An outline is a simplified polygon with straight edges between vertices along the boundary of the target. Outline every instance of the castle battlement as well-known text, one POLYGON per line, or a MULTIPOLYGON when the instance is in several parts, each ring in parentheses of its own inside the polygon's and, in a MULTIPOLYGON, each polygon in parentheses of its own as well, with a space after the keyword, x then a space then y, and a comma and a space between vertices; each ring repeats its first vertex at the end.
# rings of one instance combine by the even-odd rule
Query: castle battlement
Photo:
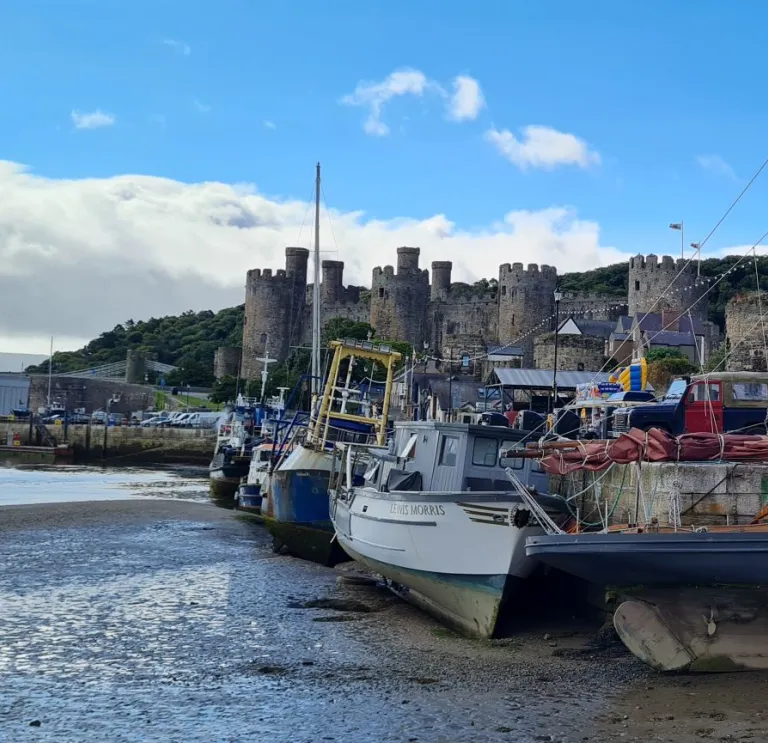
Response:
MULTIPOLYGON (((555 305, 554 294, 558 279, 557 268, 546 264, 503 263, 499 266, 498 289, 481 293, 452 285, 453 262, 445 260, 431 261, 430 270, 419 268, 420 247, 401 246, 396 249, 396 264, 374 267, 370 291, 361 292, 361 287, 344 286, 344 261, 322 260, 319 298, 322 325, 335 318, 370 323, 379 339, 407 341, 417 348, 425 346, 442 353, 445 349, 511 343, 523 348, 525 366, 534 366, 534 339, 554 328, 555 305)), ((306 280, 310 251, 302 247, 286 247, 284 268, 264 268, 248 270, 243 337, 242 376, 256 379, 262 369, 259 360, 267 350, 271 358, 286 359, 294 346, 307 344, 311 335, 313 285, 306 280)), ((629 286, 626 299, 611 294, 566 292, 561 299, 560 312, 598 319, 614 320, 617 315, 689 307, 701 296, 694 272, 680 270, 686 263, 671 257, 650 254, 631 257, 627 266, 629 286)), ((694 306, 694 314, 706 314, 706 302, 694 306)), ((222 354, 219 365, 223 368, 225 358, 222 354)), ((736 319, 738 306, 731 311, 736 319)))
POLYGON ((527 270, 522 263, 517 262, 511 265, 508 263, 500 265, 499 270, 500 277, 508 275, 525 276, 534 279, 541 277, 550 278, 553 276, 557 277, 557 272, 556 268, 545 264, 540 265, 533 263, 527 265, 527 270))

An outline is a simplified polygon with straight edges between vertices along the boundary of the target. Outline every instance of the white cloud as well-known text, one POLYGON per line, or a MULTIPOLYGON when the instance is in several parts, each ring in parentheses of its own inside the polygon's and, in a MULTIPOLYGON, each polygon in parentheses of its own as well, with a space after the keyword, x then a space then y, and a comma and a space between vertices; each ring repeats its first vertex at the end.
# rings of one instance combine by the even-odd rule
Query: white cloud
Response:
POLYGON ((703 169, 707 170, 735 181, 738 179, 732 167, 721 157, 717 155, 700 155, 696 157, 697 164, 703 169))
POLYGON ((537 168, 550 170, 559 166, 570 165, 586 168, 600 163, 600 157, 598 153, 590 149, 586 142, 573 134, 561 132, 548 126, 531 126, 523 127, 521 139, 508 130, 489 129, 485 134, 486 139, 493 144, 505 158, 522 170, 537 168))
POLYGON ((112 114, 103 112, 100 110, 86 113, 82 113, 74 109, 71 113, 71 119, 76 129, 90 129, 106 127, 114 125, 116 121, 116 117, 112 114))
MULTIPOLYGON (((195 309, 216 309, 244 302, 244 275, 249 268, 282 268, 286 245, 311 245, 312 229, 304 222, 308 203, 270 199, 251 187, 212 182, 187 184, 159 177, 128 175, 102 179, 58 180, 37 176, 15 163, 0 161, 0 340, 5 339, 5 350, 45 351, 48 336, 90 338, 130 318, 137 320, 195 309)), ((598 223, 582 219, 570 208, 557 207, 534 212, 510 211, 501 220, 482 229, 463 230, 440 213, 425 219, 402 218, 383 220, 367 217, 362 211, 330 213, 339 260, 345 260, 345 284, 369 285, 374 265, 395 264, 397 245, 421 246, 421 266, 428 268, 432 260, 453 260, 455 281, 497 276, 500 263, 548 263, 563 271, 583 270, 624 260, 629 256, 601 243, 598 223)), ((323 214, 321 229, 328 233, 328 218, 323 214)))
POLYGON ((485 105, 485 101, 478 81, 468 76, 461 75, 456 77, 453 82, 454 91, 449 101, 448 112, 449 118, 455 121, 474 120, 485 105))
POLYGON ((367 107, 369 114, 363 125, 365 133, 376 136, 386 136, 389 132, 389 128, 381 119, 382 110, 385 104, 393 98, 406 95, 421 97, 430 87, 439 90, 439 86, 432 82, 419 70, 404 68, 392 73, 382 81, 376 82, 364 81, 359 83, 353 93, 342 98, 340 102, 346 105, 367 107))
POLYGON ((270 120, 265 120, 263 123, 264 127, 272 130, 276 129, 276 127, 275 123, 270 120))
POLYGON ((193 106, 198 112, 203 113, 209 113, 211 110, 211 106, 203 103, 197 99, 193 99, 193 106))
POLYGON ((162 43, 175 51, 183 56, 189 56, 191 53, 191 49, 190 45, 182 41, 177 40, 168 38, 162 40, 162 43))

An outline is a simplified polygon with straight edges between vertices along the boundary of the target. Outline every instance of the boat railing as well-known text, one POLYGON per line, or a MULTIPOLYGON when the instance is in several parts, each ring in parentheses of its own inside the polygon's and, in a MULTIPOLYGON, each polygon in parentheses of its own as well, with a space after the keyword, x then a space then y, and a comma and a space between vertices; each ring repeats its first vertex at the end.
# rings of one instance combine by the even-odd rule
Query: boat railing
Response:
POLYGON ((272 454, 271 458, 274 463, 273 468, 276 469, 283 460, 287 454, 297 442, 298 438, 306 433, 310 420, 310 414, 304 411, 297 411, 290 420, 283 419, 277 420, 272 446, 272 454))

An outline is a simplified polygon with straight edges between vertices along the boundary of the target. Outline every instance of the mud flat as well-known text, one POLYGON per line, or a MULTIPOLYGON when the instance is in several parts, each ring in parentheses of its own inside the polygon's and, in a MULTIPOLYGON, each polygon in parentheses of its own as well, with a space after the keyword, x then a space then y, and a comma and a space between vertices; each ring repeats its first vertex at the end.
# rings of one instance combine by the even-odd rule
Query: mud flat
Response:
POLYGON ((0 507, 0 679, 0 740, 75 743, 130 741, 263 741, 271 743, 397 741, 447 743, 462 741, 626 741, 761 740, 768 678, 752 674, 667 678, 652 673, 618 646, 592 647, 595 628, 568 622, 530 628, 506 640, 483 642, 458 638, 376 586, 347 584, 337 578, 353 566, 333 570, 272 553, 268 533, 247 518, 201 503, 162 499, 0 507))

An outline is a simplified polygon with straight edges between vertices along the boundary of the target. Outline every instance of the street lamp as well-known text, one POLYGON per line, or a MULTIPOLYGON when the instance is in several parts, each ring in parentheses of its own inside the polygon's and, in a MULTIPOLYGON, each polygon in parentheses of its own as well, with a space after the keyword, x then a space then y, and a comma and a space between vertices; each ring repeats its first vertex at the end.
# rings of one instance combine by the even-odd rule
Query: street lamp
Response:
POLYGON ((556 320, 555 327, 554 350, 553 390, 552 399, 552 407, 554 412, 556 400, 557 400, 557 377, 558 355, 558 342, 559 320, 559 305, 562 298, 562 294, 557 288, 554 292, 555 310, 555 316, 556 320))

